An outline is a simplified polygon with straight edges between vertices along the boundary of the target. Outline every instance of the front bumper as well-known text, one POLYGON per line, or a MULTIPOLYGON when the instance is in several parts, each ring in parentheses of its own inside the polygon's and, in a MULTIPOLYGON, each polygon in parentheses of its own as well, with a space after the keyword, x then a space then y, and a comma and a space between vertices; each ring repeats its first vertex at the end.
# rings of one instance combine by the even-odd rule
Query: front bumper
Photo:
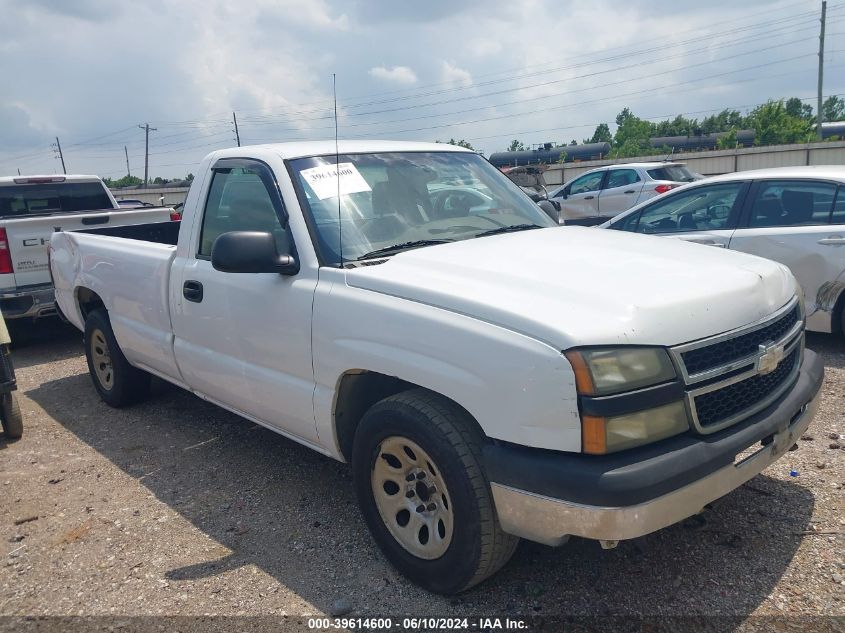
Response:
POLYGON ((705 506, 742 485, 778 459, 800 438, 817 413, 824 370, 819 356, 807 349, 797 381, 777 402, 742 423, 706 437, 679 436, 648 447, 601 457, 572 455, 501 445, 487 446, 484 455, 498 517, 504 531, 534 541, 553 546, 561 545, 571 535, 600 540, 615 541, 639 537, 676 523, 701 511, 705 506), (736 456, 759 442, 763 443, 757 451, 740 461, 736 456))
POLYGON ((38 318, 57 315, 57 310, 53 288, 51 284, 46 284, 18 290, 6 291, 0 291, 0 309, 5 320, 24 318, 38 318))

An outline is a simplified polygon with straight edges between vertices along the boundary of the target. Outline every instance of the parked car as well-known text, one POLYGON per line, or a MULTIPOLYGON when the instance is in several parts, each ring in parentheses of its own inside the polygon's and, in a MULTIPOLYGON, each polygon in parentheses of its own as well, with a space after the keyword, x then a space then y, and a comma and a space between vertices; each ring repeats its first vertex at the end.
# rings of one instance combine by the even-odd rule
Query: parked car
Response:
MULTIPOLYGON (((57 231, 103 225, 116 226, 170 219, 171 208, 157 208, 125 209, 120 207, 99 177, 82 175, 0 177, 0 309, 9 326, 26 326, 35 319, 56 314, 54 296, 48 268, 47 247, 53 233, 57 231)), ((25 335, 25 330, 18 327, 14 333, 15 340, 25 335)))
POLYGON ((365 522, 388 560, 415 582, 435 592, 454 593, 480 583, 508 561, 520 537, 554 546, 574 535, 597 540, 607 548, 683 520, 747 481, 785 453, 808 427, 818 407, 824 365, 803 343, 804 315, 797 284, 787 268, 772 261, 637 235, 557 225, 511 182, 477 153, 442 144, 374 141, 321 141, 234 148, 207 155, 185 201, 183 221, 57 233, 49 244, 58 303, 69 320, 82 331, 92 385, 107 404, 124 407, 148 395, 152 374, 351 466, 353 485, 365 522), (431 195, 457 180, 489 197, 495 206, 471 205, 460 214, 436 215, 431 195))
POLYGON ((806 298, 808 329, 820 332, 845 332, 845 190, 845 166, 812 166, 754 170, 723 175, 684 186, 663 197, 646 203, 618 216, 603 226, 612 229, 666 236, 768 258, 788 266, 799 282, 806 298))
POLYGON ((594 225, 599 224, 641 202, 667 192, 683 184, 699 179, 700 175, 690 171, 683 163, 669 162, 653 162, 649 163, 634 163, 605 166, 585 172, 549 193, 549 198, 560 203, 562 221, 566 224, 594 225))

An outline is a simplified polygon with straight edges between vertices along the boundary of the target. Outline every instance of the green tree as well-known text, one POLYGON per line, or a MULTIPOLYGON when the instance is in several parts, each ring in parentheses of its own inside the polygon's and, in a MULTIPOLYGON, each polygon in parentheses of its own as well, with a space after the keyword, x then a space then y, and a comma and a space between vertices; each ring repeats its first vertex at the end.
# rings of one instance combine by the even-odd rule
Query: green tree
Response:
POLYGON ((142 184, 143 180, 137 177, 127 175, 119 179, 103 178, 103 181, 106 186, 110 188, 117 188, 135 186, 142 184))
POLYGON ((611 158, 642 155, 652 150, 649 140, 653 133, 653 124, 636 116, 626 107, 616 117, 617 130, 614 136, 613 147, 611 151, 611 158))
POLYGON ((845 100, 837 96, 830 96, 822 104, 823 121, 839 121, 845 119, 845 100))
POLYGON ((595 129, 594 133, 591 138, 585 139, 584 143, 595 143, 606 142, 610 143, 613 141, 613 137, 610 131, 608 124, 604 123, 600 123, 595 129))
POLYGON ((785 105, 786 112, 791 116, 805 119, 812 120, 813 116, 813 109, 811 105, 805 103, 800 99, 796 97, 793 97, 786 100, 785 105))
POLYGON ((517 139, 514 139, 510 144, 507 151, 522 151, 526 149, 523 143, 517 139))
POLYGON ((755 145, 789 144, 806 142, 813 137, 813 126, 811 122, 798 116, 789 114, 783 100, 769 100, 768 102, 757 107, 748 115, 748 123, 755 131, 755 145))
POLYGON ((726 109, 715 115, 711 115, 702 119, 700 126, 702 133, 706 134, 729 131, 731 128, 742 129, 748 127, 746 119, 739 111, 726 109))
POLYGON ((188 173, 185 179, 186 182, 192 183, 194 179, 194 175, 192 173, 188 173))
POLYGON ((737 147, 737 129, 733 127, 722 136, 717 139, 716 146, 717 149, 733 149, 737 147))

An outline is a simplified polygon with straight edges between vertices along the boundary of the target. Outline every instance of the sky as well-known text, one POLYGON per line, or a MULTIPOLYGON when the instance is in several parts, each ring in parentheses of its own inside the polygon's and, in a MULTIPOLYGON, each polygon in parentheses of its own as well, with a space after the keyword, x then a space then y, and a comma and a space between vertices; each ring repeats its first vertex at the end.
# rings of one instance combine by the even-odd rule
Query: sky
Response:
MULTIPOLYGON (((208 152, 236 144, 231 113, 237 113, 241 144, 334 138, 332 78, 336 74, 339 137, 419 140, 465 139, 486 154, 505 149, 513 138, 528 144, 588 139, 599 122, 613 125, 616 114, 626 106, 640 117, 657 120, 682 114, 701 118, 727 107, 745 111, 768 99, 796 96, 815 106, 820 4, 818 0, 679 1, 651 0, 564 2, 557 0, 428 0, 414 3, 367 0, 251 0, 247 2, 199 0, 0 0, 0 175, 62 173, 54 145, 59 136, 68 173, 93 173, 114 179, 127 174, 125 146, 131 174, 144 177, 144 123, 150 123, 150 177, 180 178, 193 171, 208 152)), ((828 0, 824 95, 845 94, 845 0, 828 0)))

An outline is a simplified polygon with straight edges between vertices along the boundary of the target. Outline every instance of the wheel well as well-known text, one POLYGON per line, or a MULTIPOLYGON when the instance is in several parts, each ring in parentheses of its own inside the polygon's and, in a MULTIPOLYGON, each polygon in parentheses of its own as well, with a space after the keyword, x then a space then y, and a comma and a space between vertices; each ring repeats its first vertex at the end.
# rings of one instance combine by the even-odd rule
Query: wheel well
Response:
MULTIPOLYGON (((387 397, 407 390, 424 388, 419 385, 392 376, 370 371, 347 372, 341 379, 335 401, 333 417, 337 439, 342 455, 348 462, 351 458, 354 436, 358 425, 365 412, 374 404, 387 397)), ((474 420, 483 437, 483 431, 469 412, 468 417, 474 420)))
POLYGON ((98 294, 88 288, 82 287, 77 289, 76 296, 79 307, 84 322, 86 320, 88 315, 95 310, 102 308, 105 309, 104 303, 98 294))

